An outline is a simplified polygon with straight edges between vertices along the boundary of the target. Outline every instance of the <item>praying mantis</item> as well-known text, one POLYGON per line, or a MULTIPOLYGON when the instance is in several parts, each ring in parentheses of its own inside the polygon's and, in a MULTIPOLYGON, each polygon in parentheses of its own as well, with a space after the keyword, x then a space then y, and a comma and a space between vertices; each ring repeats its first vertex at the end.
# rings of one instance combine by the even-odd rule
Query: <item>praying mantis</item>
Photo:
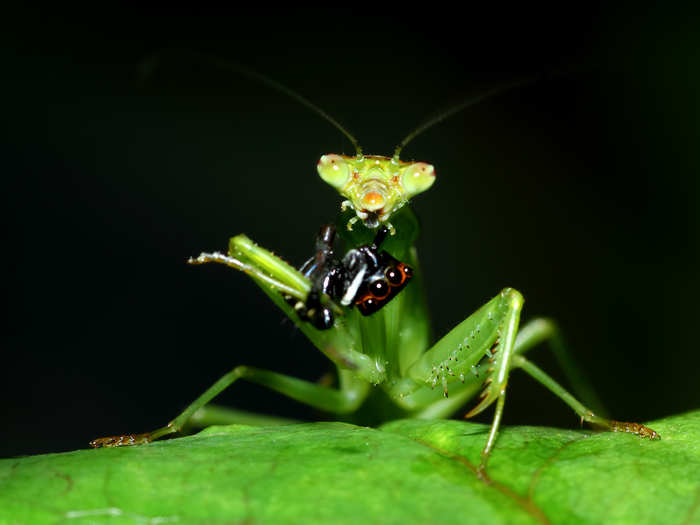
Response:
POLYGON ((256 383, 317 409, 340 416, 356 412, 377 391, 390 400, 404 417, 427 418, 447 418, 461 411, 472 398, 479 396, 465 417, 475 416, 495 403, 495 412, 482 452, 479 474, 485 476, 487 464, 496 444, 504 411, 509 374, 515 369, 522 369, 567 404, 583 421, 616 432, 629 432, 652 440, 660 437, 655 431, 639 423, 619 422, 594 413, 526 356, 529 349, 546 342, 557 357, 575 387, 583 382, 572 364, 556 323, 541 317, 519 326, 524 300, 522 293, 512 288, 505 288, 431 346, 424 280, 414 243, 418 235, 418 221, 408 205, 412 198, 429 189, 436 180, 435 167, 425 162, 405 162, 399 157, 404 147, 423 131, 459 111, 522 82, 496 88, 456 106, 421 125, 401 141, 391 157, 365 155, 357 140, 330 116, 299 95, 262 75, 235 67, 237 70, 290 96, 318 113, 347 137, 355 148, 355 155, 326 154, 318 161, 317 174, 343 197, 340 214, 335 224, 322 227, 313 256, 299 270, 242 234, 231 238, 227 253, 204 253, 187 261, 193 265, 219 263, 248 274, 262 290, 333 364, 337 373, 337 389, 271 371, 242 365, 230 370, 167 425, 151 432, 94 439, 90 444, 95 448, 145 444, 181 430, 194 415, 224 390, 240 379, 256 383), (336 233, 345 241, 347 252, 337 256, 334 245, 336 233))

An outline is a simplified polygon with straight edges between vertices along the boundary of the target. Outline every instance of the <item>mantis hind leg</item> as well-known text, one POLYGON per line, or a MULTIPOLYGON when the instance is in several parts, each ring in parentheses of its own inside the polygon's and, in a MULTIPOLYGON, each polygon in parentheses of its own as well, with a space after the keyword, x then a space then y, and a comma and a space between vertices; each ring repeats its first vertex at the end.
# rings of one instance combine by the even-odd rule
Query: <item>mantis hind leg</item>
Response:
POLYGON ((369 393, 369 384, 341 371, 339 375, 341 388, 335 389, 275 372, 244 366, 238 366, 222 377, 191 404, 179 415, 165 426, 150 432, 139 434, 130 434, 100 438, 91 441, 90 446, 94 448, 144 444, 179 431, 201 409, 220 393, 239 379, 245 379, 269 388, 298 401, 324 411, 340 414, 352 412, 357 409, 369 393))

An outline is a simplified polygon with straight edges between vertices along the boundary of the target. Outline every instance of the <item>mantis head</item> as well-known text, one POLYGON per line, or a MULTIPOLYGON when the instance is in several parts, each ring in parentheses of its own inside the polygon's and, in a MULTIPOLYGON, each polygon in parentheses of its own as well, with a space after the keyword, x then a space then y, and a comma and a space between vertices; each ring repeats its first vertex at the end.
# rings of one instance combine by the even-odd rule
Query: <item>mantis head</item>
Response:
POLYGON ((392 158, 380 156, 349 156, 333 154, 322 155, 317 165, 318 173, 323 180, 333 187, 346 199, 342 205, 343 209, 352 208, 357 215, 348 222, 348 229, 352 229, 352 225, 360 219, 369 228, 375 228, 384 223, 393 235, 394 230, 389 221, 390 216, 402 207, 414 196, 430 188, 435 180, 435 171, 432 165, 422 162, 407 162, 399 160, 396 156, 392 158))

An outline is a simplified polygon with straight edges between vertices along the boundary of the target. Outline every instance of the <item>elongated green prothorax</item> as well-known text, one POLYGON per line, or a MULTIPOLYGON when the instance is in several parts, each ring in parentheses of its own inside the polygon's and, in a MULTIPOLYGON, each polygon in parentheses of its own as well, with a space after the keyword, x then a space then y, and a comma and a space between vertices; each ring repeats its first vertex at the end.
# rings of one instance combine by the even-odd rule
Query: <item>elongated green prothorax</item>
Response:
POLYGON ((385 224, 393 235, 394 229, 388 220, 392 214, 408 203, 412 197, 430 188, 435 180, 435 171, 432 165, 422 162, 407 162, 399 160, 397 156, 392 158, 381 156, 349 156, 334 154, 328 154, 321 157, 317 165, 318 172, 322 179, 337 190, 346 200, 342 204, 342 210, 353 209, 356 215, 351 218, 347 226, 351 230, 354 223, 361 219, 368 228, 375 228, 381 224, 385 224))

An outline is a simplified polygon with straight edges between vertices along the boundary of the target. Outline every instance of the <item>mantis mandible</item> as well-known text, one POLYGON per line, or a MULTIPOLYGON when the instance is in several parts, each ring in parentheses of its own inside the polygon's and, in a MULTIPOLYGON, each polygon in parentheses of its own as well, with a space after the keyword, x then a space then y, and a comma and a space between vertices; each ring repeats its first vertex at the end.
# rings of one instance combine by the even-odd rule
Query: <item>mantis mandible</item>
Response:
POLYGON ((237 380, 246 379, 320 410, 338 415, 354 413, 368 398, 372 389, 378 389, 392 401, 404 417, 427 418, 448 418, 462 409, 469 400, 478 395, 477 403, 464 416, 470 418, 495 403, 495 412, 483 449, 479 473, 485 477, 487 463, 496 442, 504 410, 509 374, 515 368, 522 369, 567 404, 583 421, 613 431, 629 432, 652 439, 661 437, 653 430, 641 424, 616 421, 594 413, 524 355, 535 346, 547 342, 576 388, 583 383, 567 352, 555 322, 541 317, 519 326, 524 297, 514 288, 505 288, 431 346, 429 339, 430 329, 423 280, 414 243, 418 233, 418 223, 407 202, 433 185, 436 171, 429 163, 400 161, 401 149, 420 133, 454 113, 523 82, 500 87, 464 102, 420 126, 400 143, 392 157, 365 156, 356 139, 335 120, 306 99, 262 75, 234 66, 235 70, 287 94, 317 112, 348 137, 355 148, 355 156, 331 154, 322 156, 317 165, 318 175, 344 197, 335 227, 331 225, 321 228, 314 256, 298 270, 242 234, 230 239, 228 253, 204 253, 187 261, 191 264, 221 263, 246 273, 336 367, 338 383, 337 389, 271 371, 239 365, 222 377, 166 426, 147 433, 100 438, 90 443, 94 448, 144 444, 181 430, 194 414, 237 380), (336 230, 349 248, 342 260, 334 254, 333 240, 336 230))

